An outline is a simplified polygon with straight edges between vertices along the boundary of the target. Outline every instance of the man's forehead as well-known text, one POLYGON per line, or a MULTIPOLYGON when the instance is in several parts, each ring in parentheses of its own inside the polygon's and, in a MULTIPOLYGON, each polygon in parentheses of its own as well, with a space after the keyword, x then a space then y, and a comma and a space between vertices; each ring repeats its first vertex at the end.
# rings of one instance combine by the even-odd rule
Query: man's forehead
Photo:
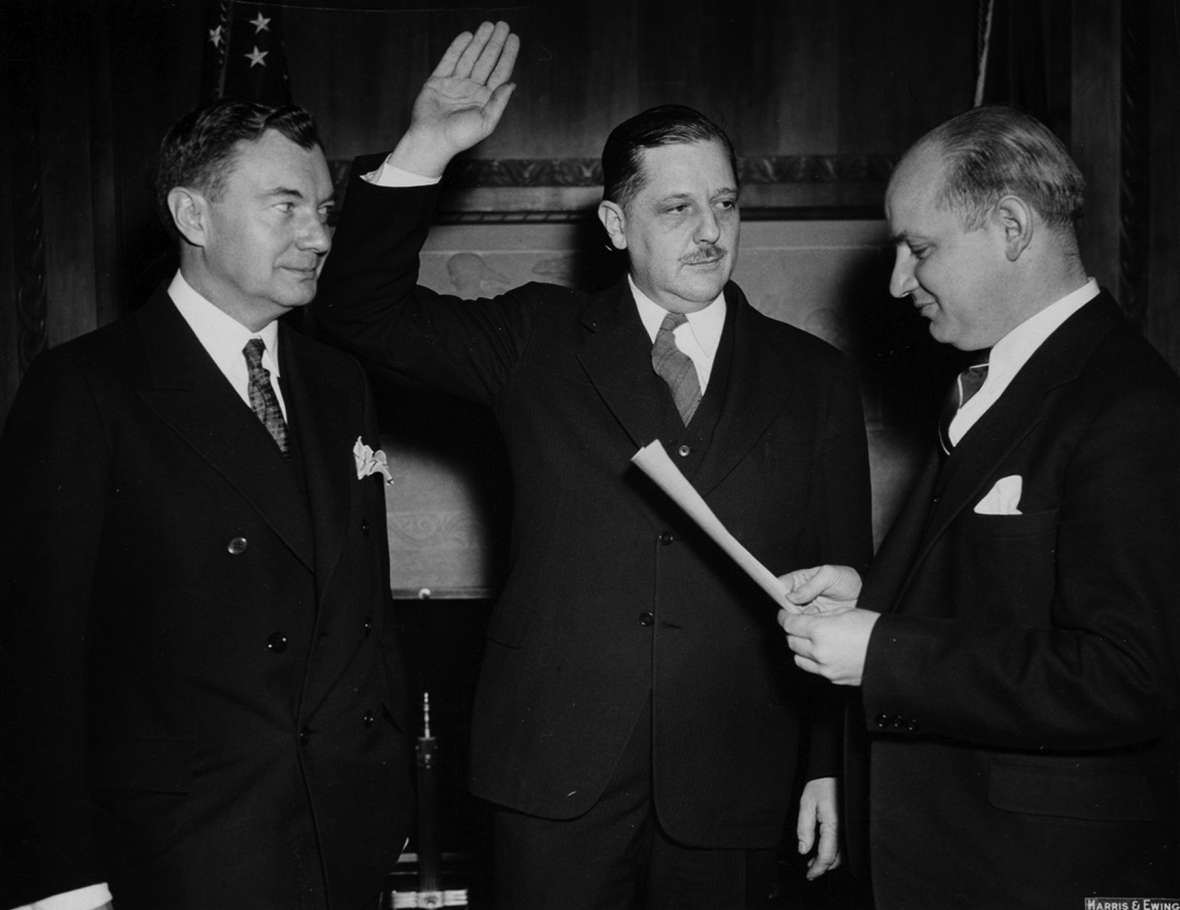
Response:
POLYGON ((711 139, 669 143, 663 145, 643 148, 639 165, 646 184, 661 182, 661 178, 673 178, 691 175, 704 176, 709 170, 715 170, 722 181, 731 184, 736 184, 728 152, 720 141, 711 139))
POLYGON ((239 140, 235 145, 229 173, 247 177, 251 182, 266 185, 273 184, 286 186, 297 180, 305 180, 321 192, 331 190, 330 175, 323 152, 318 144, 304 148, 275 130, 268 130, 256 140, 239 140))

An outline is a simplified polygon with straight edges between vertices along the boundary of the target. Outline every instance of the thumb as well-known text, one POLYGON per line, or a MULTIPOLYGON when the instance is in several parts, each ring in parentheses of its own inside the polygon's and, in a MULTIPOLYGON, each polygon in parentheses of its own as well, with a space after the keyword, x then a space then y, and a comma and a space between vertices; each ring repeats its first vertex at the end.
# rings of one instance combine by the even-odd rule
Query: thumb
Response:
POLYGON ((509 82, 498 86, 492 93, 484 109, 484 116, 485 126, 489 134, 495 129, 504 112, 517 84, 509 82))

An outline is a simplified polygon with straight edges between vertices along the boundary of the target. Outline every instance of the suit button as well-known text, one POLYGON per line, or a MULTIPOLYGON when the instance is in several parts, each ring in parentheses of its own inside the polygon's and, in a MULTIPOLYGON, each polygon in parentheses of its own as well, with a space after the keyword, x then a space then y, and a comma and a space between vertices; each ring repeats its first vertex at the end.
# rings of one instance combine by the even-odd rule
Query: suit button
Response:
POLYGON ((274 653, 282 653, 287 649, 288 643, 288 638, 280 632, 274 632, 267 638, 266 645, 268 649, 274 653))
POLYGON ((901 729, 905 726, 906 722, 902 716, 898 715, 899 716, 894 716, 891 720, 891 726, 895 729, 901 729))
POLYGON ((691 454, 692 448, 687 444, 682 444, 678 447, 677 452, 680 457, 686 457, 691 454))
POLYGON ((658 542, 662 545, 669 545, 675 541, 675 536, 670 532, 665 531, 659 535, 658 542))
POLYGON ((654 623, 654 614, 650 611, 645 611, 640 614, 638 621, 641 626, 649 627, 654 623))
POLYGON ((370 534, 370 525, 367 519, 363 519, 361 523, 361 532, 363 536, 368 537, 370 534))
POLYGON ((248 547, 248 542, 246 538, 239 536, 231 539, 227 545, 227 552, 231 555, 236 556, 240 555, 246 551, 248 547))
POLYGON ((372 727, 375 721, 375 717, 373 711, 365 711, 362 716, 362 722, 365 727, 372 727))
POLYGON ((918 723, 912 719, 906 722, 905 728, 906 732, 912 733, 916 733, 918 729, 918 723))
POLYGON ((889 726, 891 721, 890 716, 884 713, 879 713, 874 720, 876 727, 883 728, 889 726))
POLYGON ((311 735, 311 730, 307 727, 303 725, 298 732, 298 744, 302 747, 307 745, 311 735))
POLYGON ((372 616, 366 616, 363 623, 363 634, 366 638, 371 632, 372 628, 372 616))

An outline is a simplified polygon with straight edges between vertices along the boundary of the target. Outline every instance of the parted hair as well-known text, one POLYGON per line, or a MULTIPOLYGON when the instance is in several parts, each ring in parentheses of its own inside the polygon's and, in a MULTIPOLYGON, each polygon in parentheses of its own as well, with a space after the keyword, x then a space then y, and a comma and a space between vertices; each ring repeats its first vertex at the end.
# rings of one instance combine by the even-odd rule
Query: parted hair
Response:
POLYGON ((603 199, 625 207, 643 186, 642 159, 644 149, 682 143, 717 141, 726 149, 736 181, 737 163, 732 142, 722 128, 696 110, 682 105, 663 105, 648 109, 622 122, 612 130, 605 143, 601 160, 603 176, 603 199))
POLYGON ((939 197, 939 203, 960 215, 968 230, 980 227, 997 202, 1005 195, 1015 195, 1031 206, 1047 224, 1058 229, 1072 226, 1082 212, 1085 184, 1083 176, 1063 144, 1046 125, 1025 112, 1007 106, 982 106, 957 115, 926 134, 917 144, 933 143, 941 150, 945 161, 944 184, 939 197))
POLYGON ((168 130, 161 143, 155 182, 156 201, 159 214, 167 228, 177 233, 167 202, 168 193, 177 186, 197 189, 214 201, 219 198, 232 165, 237 142, 257 141, 269 130, 273 130, 306 150, 321 145, 313 119, 304 109, 296 106, 275 106, 231 99, 222 99, 196 109, 183 116, 168 130))

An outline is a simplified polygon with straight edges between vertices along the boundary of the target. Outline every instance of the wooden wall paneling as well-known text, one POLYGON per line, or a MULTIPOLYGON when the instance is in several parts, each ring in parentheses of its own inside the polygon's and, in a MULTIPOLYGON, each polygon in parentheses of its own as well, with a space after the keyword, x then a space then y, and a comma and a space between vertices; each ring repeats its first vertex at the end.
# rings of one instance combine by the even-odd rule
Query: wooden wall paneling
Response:
POLYGON ((4 352, 13 354, 6 369, 5 414, 27 365, 47 344, 47 314, 45 239, 43 209, 44 182, 41 128, 42 112, 42 62, 39 51, 44 23, 36 5, 23 2, 6 8, 5 32, 7 43, 5 62, 6 92, 11 140, 7 145, 9 203, 5 228, 7 261, 11 264, 7 325, 12 328, 4 352))
POLYGON ((1086 210, 1078 231, 1082 257, 1088 271, 1105 287, 1117 293, 1119 288, 1120 219, 1119 214, 1122 83, 1121 74, 1121 3, 1107 0, 1073 0, 1072 33, 1073 74, 1071 108, 1073 112, 1069 145, 1087 182, 1086 210))
POLYGON ((1149 247, 1146 265, 1148 273, 1143 327, 1146 335, 1169 360, 1173 367, 1180 370, 1180 220, 1176 217, 1180 208, 1180 122, 1180 0, 1159 0, 1151 4, 1150 68, 1150 110, 1149 146, 1150 188, 1147 208, 1149 247))
POLYGON ((205 34, 204 3, 160 3, 156 0, 110 0, 109 25, 112 61, 110 95, 115 190, 117 247, 115 251, 113 308, 122 313, 139 306, 159 282, 168 278, 175 266, 175 245, 156 214, 152 184, 161 137, 174 121, 201 101, 200 93, 205 34))
POLYGON ((971 106, 975 81, 978 0, 901 0, 891 3, 869 3, 845 0, 841 4, 839 89, 832 114, 839 127, 839 151, 845 154, 900 154, 931 127, 971 106))
POLYGON ((93 60, 85 8, 65 0, 47 0, 39 7, 43 20, 43 39, 41 43, 41 125, 44 183, 43 206, 45 241, 48 342, 52 347, 97 327, 91 157, 91 92, 93 88, 93 60))
POLYGON ((0 8, 0 122, 9 124, 9 141, 0 142, 0 426, 3 425, 20 379, 21 367, 18 345, 20 328, 17 310, 17 279, 15 258, 16 236, 21 229, 15 208, 15 193, 18 177, 16 170, 16 147, 21 140, 21 125, 18 121, 15 93, 18 80, 16 71, 20 64, 16 52, 18 39, 16 11, 10 7, 0 8))
POLYGON ((116 182, 116 141, 112 91, 111 31, 113 26, 109 0, 94 0, 86 8, 89 19, 87 26, 93 57, 90 117, 90 150, 92 181, 92 222, 94 226, 94 284, 96 320, 100 326, 115 320, 124 310, 117 282, 118 266, 124 246, 123 233, 119 228, 119 201, 116 182))

